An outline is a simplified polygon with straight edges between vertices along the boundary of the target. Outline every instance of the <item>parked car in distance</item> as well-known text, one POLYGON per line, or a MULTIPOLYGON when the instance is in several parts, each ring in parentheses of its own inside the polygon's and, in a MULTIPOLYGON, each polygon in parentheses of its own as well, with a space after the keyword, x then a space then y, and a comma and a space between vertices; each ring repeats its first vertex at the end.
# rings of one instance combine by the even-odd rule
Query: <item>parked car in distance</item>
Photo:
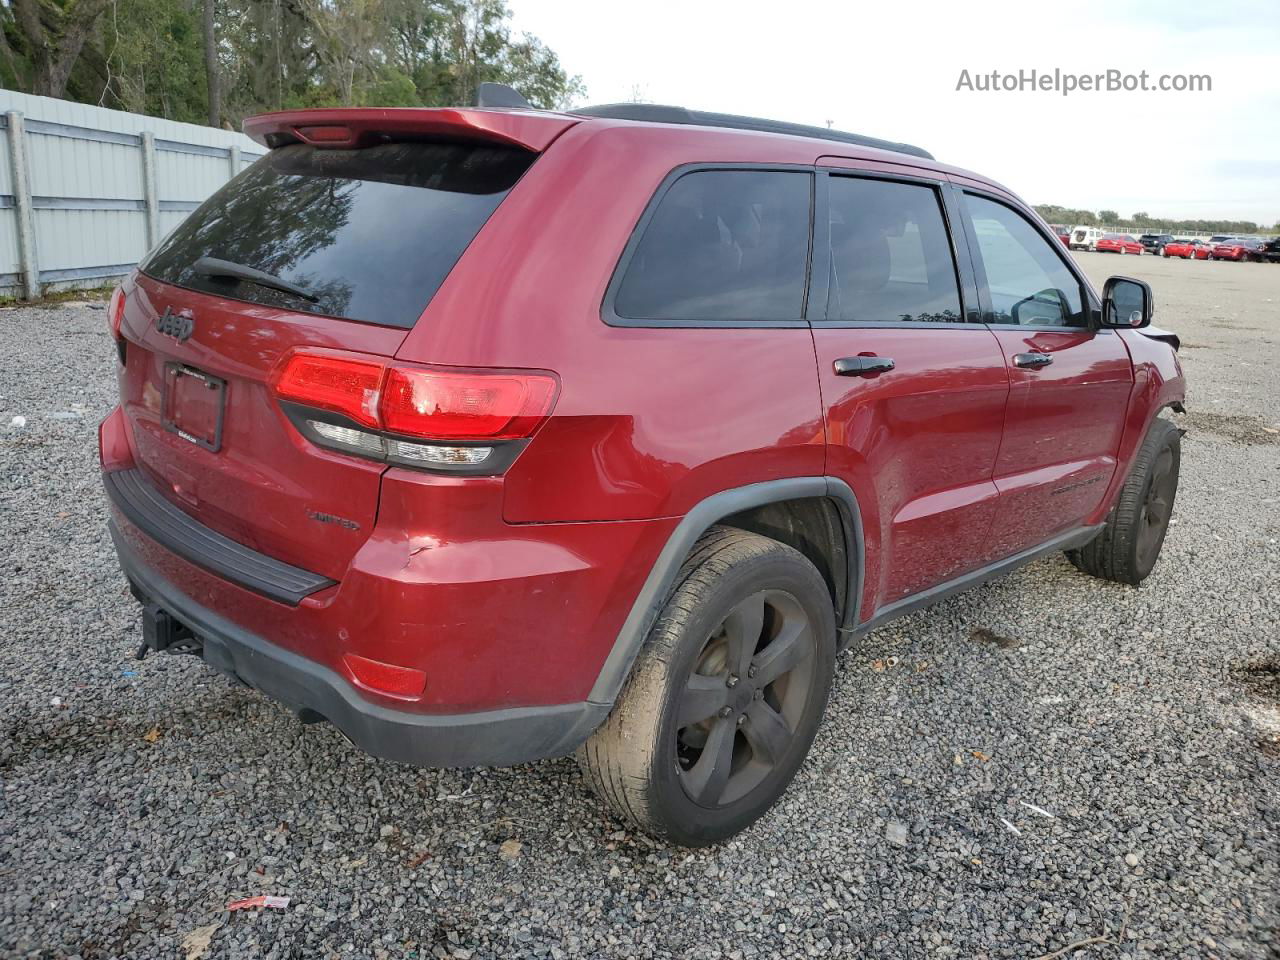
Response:
POLYGON ((1078 226, 1071 229, 1068 245, 1069 249, 1091 251, 1095 250, 1097 241, 1105 235, 1105 231, 1096 227, 1078 226))
POLYGON ((1253 260, 1261 262, 1264 258, 1263 251, 1263 242, 1258 239, 1235 239, 1224 241, 1213 246, 1211 259, 1220 260, 1248 261, 1253 260))
POLYGON ((1149 253, 1163 255, 1165 245, 1174 239, 1171 234, 1163 233, 1148 233, 1140 236, 1139 241, 1142 245, 1145 251, 1149 253))
POLYGON ((507 87, 481 86, 481 109, 300 109, 250 118, 245 131, 270 150, 186 217, 118 288, 107 309, 121 400, 100 425, 99 448, 112 539, 143 619, 141 651, 193 654, 310 720, 328 720, 371 755, 424 766, 507 765, 576 753, 590 785, 634 826, 686 846, 718 842, 753 823, 779 798, 804 761, 824 713, 839 650, 893 619, 1042 556, 1063 551, 1081 572, 1137 586, 1156 566, 1178 486, 1181 432, 1161 411, 1183 407, 1177 336, 1150 326, 1154 297, 1145 282, 1114 276, 1098 292, 1040 218, 1020 199, 989 179, 939 163, 924 149, 836 131, 641 103, 538 112, 507 87))
POLYGON ((1144 246, 1137 240, 1130 235, 1124 234, 1107 234, 1097 241, 1095 247, 1097 252, 1141 255, 1144 251, 1144 246))
POLYGON ((1071 229, 1063 225, 1050 225, 1050 228, 1062 243, 1070 249, 1071 229))
POLYGON ((1209 245, 1197 239, 1178 239, 1165 244, 1164 255, 1170 257, 1176 257, 1184 259, 1209 259, 1210 249, 1209 245))
POLYGON ((1280 262, 1280 236, 1276 236, 1265 242, 1262 252, 1264 261, 1273 263, 1280 262))

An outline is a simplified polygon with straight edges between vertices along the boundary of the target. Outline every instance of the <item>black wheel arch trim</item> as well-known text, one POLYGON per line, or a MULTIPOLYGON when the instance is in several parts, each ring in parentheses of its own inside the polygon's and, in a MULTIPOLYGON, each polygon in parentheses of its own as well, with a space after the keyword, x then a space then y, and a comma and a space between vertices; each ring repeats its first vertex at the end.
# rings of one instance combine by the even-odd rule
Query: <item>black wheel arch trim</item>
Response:
POLYGON ((659 554, 587 698, 588 703, 611 709, 651 628, 666 601, 680 567, 700 536, 721 519, 754 507, 788 500, 826 497, 837 504, 844 529, 848 559, 848 598, 839 627, 841 647, 894 619, 929 606, 956 593, 1005 574, 1048 554, 1081 546, 1095 537, 1105 524, 1073 528, 1034 546, 879 609, 864 623, 860 618, 865 568, 864 538, 858 499, 848 484, 837 478, 826 476, 790 478, 763 482, 723 491, 702 501, 684 516, 659 554))
POLYGON ((723 491, 699 502, 681 520, 668 539, 641 588, 587 699, 589 703, 613 705, 651 628, 667 599, 680 567, 697 541, 711 526, 731 515, 767 504, 799 499, 828 498, 837 505, 844 530, 848 572, 847 601, 840 626, 842 632, 858 623, 863 579, 864 542, 860 511, 855 494, 844 481, 828 476, 809 476, 765 481, 723 491))

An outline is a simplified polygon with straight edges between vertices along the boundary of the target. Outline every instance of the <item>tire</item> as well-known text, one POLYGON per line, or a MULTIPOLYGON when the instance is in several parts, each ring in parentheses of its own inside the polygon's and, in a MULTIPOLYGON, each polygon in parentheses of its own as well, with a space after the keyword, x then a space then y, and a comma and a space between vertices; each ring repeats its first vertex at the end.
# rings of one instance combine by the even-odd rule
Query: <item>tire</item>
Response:
POLYGON ((687 846, 704 846, 729 838, 761 817, 783 793, 806 757, 826 706, 834 667, 836 632, 831 594, 814 565, 795 549, 768 538, 727 527, 714 527, 696 543, 609 716, 578 751, 578 763, 597 794, 634 826, 653 836, 687 846))
POLYGON ((1083 547, 1065 552, 1068 558, 1079 570, 1096 577, 1137 586, 1150 574, 1158 558, 1166 534, 1176 495, 1180 463, 1180 440, 1183 432, 1165 419, 1157 418, 1151 426, 1122 489, 1116 505, 1099 535, 1083 547))

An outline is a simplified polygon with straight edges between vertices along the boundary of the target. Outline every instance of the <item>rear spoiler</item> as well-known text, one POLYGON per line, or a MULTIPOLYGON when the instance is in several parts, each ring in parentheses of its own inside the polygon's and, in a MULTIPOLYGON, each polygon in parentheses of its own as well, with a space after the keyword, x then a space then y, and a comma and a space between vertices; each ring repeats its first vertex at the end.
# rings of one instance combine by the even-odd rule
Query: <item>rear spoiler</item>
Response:
POLYGON ((349 149, 387 141, 421 139, 447 139, 510 146, 541 153, 563 132, 579 122, 578 118, 538 111, 475 109, 471 108, 323 108, 283 111, 255 116, 244 120, 244 132, 258 143, 274 148, 294 143, 304 143, 319 147, 349 149))

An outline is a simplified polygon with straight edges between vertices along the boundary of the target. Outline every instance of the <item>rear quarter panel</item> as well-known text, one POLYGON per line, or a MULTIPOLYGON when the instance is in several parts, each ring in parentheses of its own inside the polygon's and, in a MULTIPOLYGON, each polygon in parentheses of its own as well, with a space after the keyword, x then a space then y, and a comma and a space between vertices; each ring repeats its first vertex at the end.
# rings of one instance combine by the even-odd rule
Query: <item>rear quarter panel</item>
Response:
POLYGON ((822 475, 824 468, 823 422, 812 340, 807 327, 710 329, 614 327, 603 322, 600 309, 613 271, 633 230, 661 182, 675 168, 688 163, 751 162, 813 165, 817 150, 801 140, 594 121, 567 131, 533 166, 469 247, 401 348, 400 359, 467 366, 532 367, 556 371, 562 388, 553 414, 505 477, 504 518, 512 523, 647 519, 682 515, 701 500, 724 489, 784 477, 822 475))

